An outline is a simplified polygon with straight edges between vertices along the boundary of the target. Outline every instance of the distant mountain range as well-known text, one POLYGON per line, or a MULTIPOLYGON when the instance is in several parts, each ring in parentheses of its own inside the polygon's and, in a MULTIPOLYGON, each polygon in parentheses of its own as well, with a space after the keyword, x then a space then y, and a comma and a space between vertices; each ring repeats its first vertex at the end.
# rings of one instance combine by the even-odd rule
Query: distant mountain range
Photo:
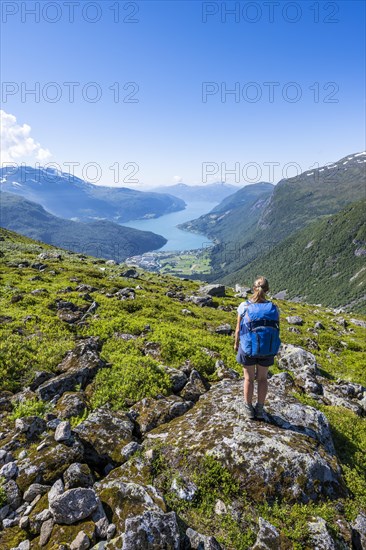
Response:
POLYGON ((221 182, 205 185, 189 185, 181 183, 166 187, 162 186, 151 189, 152 191, 160 193, 168 193, 187 202, 203 201, 206 202, 217 202, 221 201, 226 197, 234 193, 238 190, 238 187, 221 182))
POLYGON ((275 187, 263 189, 263 194, 256 198, 249 195, 266 184, 257 184, 246 187, 223 201, 208 214, 182 225, 184 229, 200 232, 214 239, 216 243, 211 254, 212 274, 209 278, 214 281, 223 281, 228 284, 240 282, 250 283, 253 276, 270 273, 276 289, 287 289, 291 296, 300 295, 311 301, 321 301, 328 305, 348 304, 354 300, 362 300, 365 293, 362 280, 357 292, 346 292, 347 285, 356 272, 347 263, 357 266, 365 257, 355 257, 354 230, 363 231, 360 218, 364 203, 347 211, 348 206, 366 198, 366 153, 355 153, 343 158, 333 164, 307 171, 295 177, 282 180, 275 187), (309 248, 305 254, 301 247, 317 237, 320 230, 332 244, 309 248), (324 293, 322 289, 331 287, 322 285, 322 272, 332 279, 334 290, 324 293), (345 211, 334 226, 327 226, 327 217, 345 211), (327 270, 317 256, 318 249, 326 264, 335 268, 327 270), (303 256, 311 269, 305 269, 301 259, 295 260, 296 255, 303 256), (312 226, 307 230, 309 224, 324 222, 324 225, 312 226), (332 246, 336 251, 336 261, 330 251, 332 246), (340 233, 341 223, 349 228, 340 233), (287 274, 291 274, 291 282, 287 282, 287 274), (337 232, 343 241, 337 241, 337 232), (349 219, 352 226, 347 225, 349 219))
POLYGON ((125 221, 149 217, 156 217, 185 208, 185 202, 179 198, 166 193, 144 192, 132 189, 101 186, 94 185, 69 174, 48 168, 34 168, 27 166, 22 166, 15 169, 10 167, 0 168, 1 186, 2 190, 20 195, 41 205, 52 214, 69 219, 86 220, 105 219, 121 223, 125 221))
POLYGON ((139 254, 160 248, 168 241, 163 237, 154 233, 125 227, 107 220, 102 220, 87 222, 78 222, 57 217, 51 214, 38 204, 11 193, 0 192, 0 226, 37 240, 74 251, 102 258, 123 261, 129 256, 139 254))

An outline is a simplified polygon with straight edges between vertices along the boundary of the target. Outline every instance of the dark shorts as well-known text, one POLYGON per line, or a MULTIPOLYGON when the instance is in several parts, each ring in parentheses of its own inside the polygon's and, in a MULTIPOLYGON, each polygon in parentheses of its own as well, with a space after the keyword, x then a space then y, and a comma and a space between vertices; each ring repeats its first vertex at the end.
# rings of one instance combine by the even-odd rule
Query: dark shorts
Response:
POLYGON ((274 364, 274 356, 258 357, 253 357, 245 355, 242 349, 239 347, 238 353, 236 358, 237 362, 244 366, 251 366, 258 365, 264 367, 269 367, 274 364))

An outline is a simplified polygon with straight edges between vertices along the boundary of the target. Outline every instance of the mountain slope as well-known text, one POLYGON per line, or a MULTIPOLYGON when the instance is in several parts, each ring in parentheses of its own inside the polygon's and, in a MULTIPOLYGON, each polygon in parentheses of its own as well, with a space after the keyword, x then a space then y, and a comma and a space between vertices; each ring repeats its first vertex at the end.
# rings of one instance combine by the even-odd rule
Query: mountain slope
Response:
POLYGON ((216 183, 204 185, 189 185, 182 183, 165 187, 164 186, 153 188, 152 191, 160 193, 168 193, 187 202, 201 201, 210 202, 218 202, 237 191, 238 187, 224 183, 216 183))
POLYGON ((271 547, 285 549, 320 549, 319 527, 328 548, 348 549, 361 532, 366 502, 364 486, 366 471, 364 418, 366 413, 366 319, 324 308, 280 301, 281 335, 284 346, 270 370, 265 422, 248 421, 242 410, 242 369, 236 362, 228 324, 234 327, 239 301, 227 286, 224 297, 214 297, 210 307, 201 307, 193 300, 202 294, 200 283, 139 271, 137 281, 123 275, 125 266, 111 265, 36 242, 8 230, 0 229, 1 254, 0 325, 2 336, 0 350, 0 461, 0 549, 7 550, 18 547, 45 548, 101 546, 139 548, 197 548, 201 539, 217 550, 235 550, 266 546, 262 532, 272 533, 271 547), (304 322, 295 329, 288 316, 300 315, 304 322))
POLYGON ((108 259, 122 261, 129 256, 157 249, 163 246, 167 241, 164 237, 148 232, 125 227, 106 220, 87 222, 78 222, 57 217, 51 214, 38 204, 11 193, 0 192, 0 222, 1 226, 38 240, 75 251, 108 259))
POLYGON ((255 277, 263 273, 269 278, 272 293, 287 289, 286 297, 290 298, 301 295, 305 301, 336 307, 342 306, 346 309, 366 313, 366 199, 349 205, 339 213, 311 224, 283 241, 266 254, 262 255, 244 268, 224 278, 225 283, 244 281, 251 284, 255 277))
POLYGON ((274 189, 273 184, 263 182, 244 187, 226 198, 208 213, 195 220, 192 220, 180 225, 179 227, 186 230, 204 234, 221 242, 227 242, 233 239, 233 234, 238 235, 242 234, 257 222, 265 205, 274 189))
POLYGON ((307 171, 295 177, 282 180, 278 183, 267 207, 263 212, 258 224, 259 232, 269 230, 276 240, 280 240, 299 228, 323 215, 332 214, 340 210, 348 204, 366 197, 366 153, 351 154, 341 159, 334 164, 307 171))
POLYGON ((219 244, 214 247, 211 256, 213 271, 212 280, 219 280, 223 277, 235 272, 244 267, 256 258, 266 253, 278 243, 299 229, 323 216, 335 213, 351 203, 366 198, 366 153, 359 153, 343 158, 333 165, 305 172, 295 177, 280 181, 275 187, 269 200, 261 213, 259 220, 246 232, 236 232, 234 222, 230 228, 230 218, 228 227, 220 234, 220 230, 215 230, 219 244))
POLYGON ((26 167, 21 166, 16 169, 8 167, 0 169, 1 181, 1 188, 6 191, 18 194, 41 205, 50 212, 55 215, 66 218, 75 218, 85 220, 105 218, 114 221, 122 222, 145 217, 155 217, 175 211, 184 209, 185 203, 181 199, 165 194, 138 191, 133 189, 102 186, 93 185, 81 179, 66 173, 51 169, 26 167))

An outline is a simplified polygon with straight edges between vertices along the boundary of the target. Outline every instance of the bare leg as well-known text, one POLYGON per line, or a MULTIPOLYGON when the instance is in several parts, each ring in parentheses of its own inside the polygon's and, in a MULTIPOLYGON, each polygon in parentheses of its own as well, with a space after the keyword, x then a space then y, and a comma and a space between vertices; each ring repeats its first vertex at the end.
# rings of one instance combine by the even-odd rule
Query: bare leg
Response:
POLYGON ((263 405, 265 402, 266 397, 268 389, 268 369, 269 368, 258 365, 256 366, 257 372, 258 394, 258 403, 263 405))
POLYGON ((255 366, 246 366, 244 369, 244 400, 247 404, 251 405, 252 404, 253 394, 255 375, 255 366))

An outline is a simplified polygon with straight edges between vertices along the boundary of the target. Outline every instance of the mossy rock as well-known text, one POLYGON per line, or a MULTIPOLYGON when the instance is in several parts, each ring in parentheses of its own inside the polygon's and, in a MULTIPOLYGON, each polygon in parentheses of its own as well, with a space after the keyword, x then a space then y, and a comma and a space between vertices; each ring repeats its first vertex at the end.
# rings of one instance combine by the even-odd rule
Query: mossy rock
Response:
POLYGON ((151 481, 151 466, 149 462, 144 457, 140 456, 132 456, 126 463, 121 466, 112 470, 108 475, 107 479, 111 481, 118 479, 125 482, 129 482, 136 483, 142 485, 148 485, 151 481))
POLYGON ((109 520, 115 524, 117 528, 117 533, 123 533, 125 528, 125 520, 129 517, 139 515, 148 510, 162 511, 166 513, 166 506, 164 501, 153 486, 145 486, 138 484, 129 482, 125 482, 117 478, 110 480, 108 476, 102 482, 95 485, 96 491, 102 503, 109 520))
POLYGON ((79 416, 83 414, 87 406, 85 397, 84 392, 65 392, 60 399, 57 404, 55 408, 54 413, 60 418, 65 419, 69 418, 73 416, 79 416))
POLYGON ((33 536, 39 534, 39 530, 42 525, 34 519, 40 513, 45 510, 49 508, 48 495, 44 494, 34 507, 29 515, 29 525, 28 530, 33 536))
POLYGON ((91 413, 86 420, 79 424, 75 429, 85 446, 89 461, 97 467, 103 462, 107 462, 112 461, 117 464, 123 461, 121 451, 126 444, 133 440, 133 432, 134 426, 132 422, 125 413, 114 412, 104 408, 100 408, 91 413))
POLYGON ((54 483, 73 462, 83 462, 84 450, 82 444, 77 441, 71 446, 67 446, 56 442, 51 435, 48 440, 49 446, 44 448, 41 452, 37 451, 36 446, 29 447, 28 456, 18 463, 19 471, 17 479, 17 484, 23 493, 31 484, 36 482, 50 485, 54 483))
POLYGON ((32 550, 55 550, 59 550, 60 545, 70 545, 76 537, 80 531, 84 531, 91 541, 91 545, 95 543, 95 524, 91 521, 85 521, 70 525, 61 525, 55 524, 53 528, 49 542, 45 546, 41 547, 39 545, 39 537, 38 537, 32 541, 32 550))

